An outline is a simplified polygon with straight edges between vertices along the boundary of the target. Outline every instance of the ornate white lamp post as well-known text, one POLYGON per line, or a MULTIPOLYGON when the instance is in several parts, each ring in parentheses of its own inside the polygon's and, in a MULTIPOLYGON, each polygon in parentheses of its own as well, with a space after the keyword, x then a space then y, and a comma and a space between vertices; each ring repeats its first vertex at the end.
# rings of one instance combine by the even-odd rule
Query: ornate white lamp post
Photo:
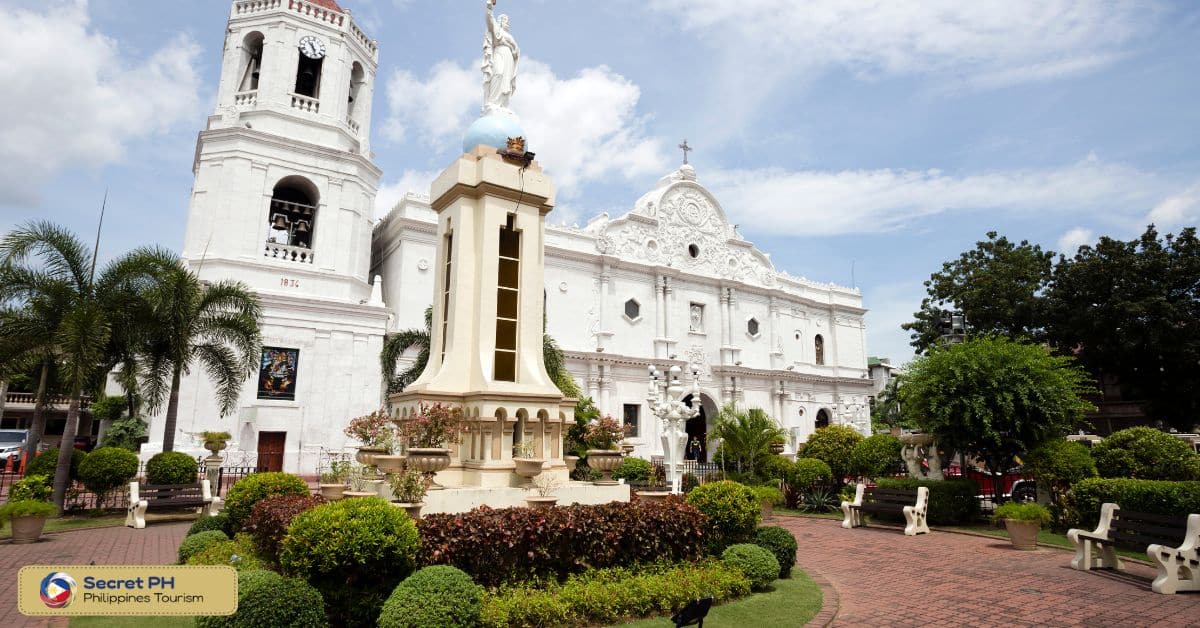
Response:
MULTIPOLYGON (((664 430, 662 441, 664 448, 664 456, 668 469, 668 478, 671 484, 671 492, 678 495, 681 491, 681 475, 678 470, 687 444, 686 421, 700 414, 699 408, 682 402, 685 389, 679 378, 682 369, 678 365, 672 366, 667 374, 662 373, 652 364, 649 368, 650 383, 647 397, 651 412, 663 422, 664 430)), ((699 397, 699 389, 697 379, 698 372, 693 369, 691 391, 693 405, 699 397)))

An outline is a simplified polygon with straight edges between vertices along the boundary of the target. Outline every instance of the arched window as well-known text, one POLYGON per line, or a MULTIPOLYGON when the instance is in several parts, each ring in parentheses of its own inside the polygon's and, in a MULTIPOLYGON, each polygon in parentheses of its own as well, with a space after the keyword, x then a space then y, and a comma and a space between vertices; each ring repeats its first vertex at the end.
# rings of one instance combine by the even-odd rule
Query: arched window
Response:
POLYGON ((816 335, 814 341, 815 356, 814 361, 816 365, 825 365, 824 344, 824 338, 820 335, 816 335))
POLYGON ((349 91, 347 112, 350 119, 356 122, 360 122, 359 118, 359 114, 362 110, 362 105, 360 102, 361 87, 365 84, 365 73, 361 64, 355 62, 352 67, 351 77, 349 91))
POLYGON ((261 32, 250 32, 242 41, 242 57, 240 77, 238 92, 256 91, 259 86, 259 78, 263 60, 264 36, 261 32))
MULTIPOLYGON (((279 181, 274 188, 270 204, 270 210, 268 218, 268 244, 284 245, 298 249, 311 249, 315 227, 315 221, 319 197, 318 189, 307 179, 297 176, 289 176, 279 181)), ((312 263, 312 253, 303 251, 291 251, 286 255, 291 259, 298 259, 312 263)), ((273 250, 268 245, 268 251, 273 250)))
POLYGON ((316 99, 320 97, 320 83, 324 57, 314 59, 301 52, 298 62, 295 89, 296 94, 316 99))
POLYGON ((830 413, 825 409, 820 409, 816 415, 815 424, 815 429, 821 429, 830 425, 830 413))

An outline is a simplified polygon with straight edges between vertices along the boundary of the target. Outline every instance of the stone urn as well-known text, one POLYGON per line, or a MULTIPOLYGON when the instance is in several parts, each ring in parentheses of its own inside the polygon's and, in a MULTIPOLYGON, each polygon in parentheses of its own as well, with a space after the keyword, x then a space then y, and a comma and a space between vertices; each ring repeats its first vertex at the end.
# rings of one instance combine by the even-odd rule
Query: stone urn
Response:
POLYGON ((361 464, 365 466, 375 466, 375 455, 387 455, 387 450, 379 447, 359 447, 354 458, 361 464))
POLYGON ((343 496, 345 498, 372 497, 378 497, 378 491, 344 491, 343 496))
POLYGON ((432 480, 435 474, 449 467, 451 462, 449 448, 408 448, 407 453, 407 464, 412 468, 426 474, 427 490, 439 490, 445 488, 432 480))
POLYGON ((342 499, 346 492, 346 486, 342 484, 319 484, 320 495, 330 501, 336 501, 342 499))
POLYGON ((16 516, 11 519, 12 539, 12 544, 27 544, 36 542, 40 539, 47 517, 39 515, 29 515, 25 516, 16 516))
POLYGON ((393 505, 404 509, 411 519, 416 520, 420 518, 420 512, 424 505, 423 502, 410 503, 408 502, 394 502, 393 505))
POLYGON ((594 482, 595 485, 615 485, 619 483, 612 479, 612 472, 622 464, 623 460, 622 452, 618 450, 588 450, 587 455, 587 460, 590 467, 602 473, 602 479, 594 482))
POLYGON ((523 498, 530 508, 535 509, 549 509, 554 507, 558 499, 557 496, 535 496, 523 498))
POLYGON ((626 442, 621 442, 621 448, 622 454, 626 457, 632 454, 635 449, 636 445, 632 443, 626 442))
POLYGON ((1011 542, 1014 549, 1028 551, 1035 550, 1037 543, 1037 536, 1041 526, 1041 522, 1034 520, 1027 520, 1009 519, 1007 518, 1003 520, 1011 542))
POLYGON ((387 474, 398 473, 404 469, 406 461, 406 456, 402 455, 382 454, 375 454, 373 457, 375 466, 382 472, 387 474))
POLYGON ((775 455, 779 455, 783 453, 785 449, 785 443, 771 443, 768 448, 769 452, 775 455))
POLYGON ((578 462, 580 458, 579 456, 567 455, 569 456, 564 456, 564 461, 567 467, 568 473, 573 473, 576 468, 578 462))
POLYGON ((671 495, 670 491, 662 490, 644 490, 635 492, 639 499, 649 502, 661 502, 666 500, 671 495))
POLYGON ((544 460, 537 458, 514 458, 515 467, 514 472, 525 480, 521 485, 522 488, 532 488, 532 479, 536 477, 542 473, 544 460))
POLYGON ((212 458, 218 458, 221 451, 225 450, 228 446, 228 441, 221 439, 223 440, 206 440, 203 447, 210 452, 212 458))

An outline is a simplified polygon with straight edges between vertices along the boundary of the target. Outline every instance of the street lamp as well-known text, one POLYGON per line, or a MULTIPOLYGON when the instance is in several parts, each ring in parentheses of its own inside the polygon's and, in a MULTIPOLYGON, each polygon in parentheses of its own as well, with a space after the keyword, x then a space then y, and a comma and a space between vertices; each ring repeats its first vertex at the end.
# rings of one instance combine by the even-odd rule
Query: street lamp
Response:
POLYGON ((944 344, 955 344, 963 342, 966 336, 966 324, 965 315, 960 311, 943 311, 940 321, 940 327, 942 332, 941 337, 944 344))
MULTIPOLYGON (((683 402, 685 389, 679 378, 682 369, 677 365, 672 365, 666 375, 651 364, 649 370, 649 385, 647 398, 651 412, 663 422, 664 430, 661 439, 668 470, 668 479, 671 484, 671 492, 678 495, 681 491, 681 477, 679 466, 687 443, 686 421, 699 415, 700 409, 683 402)), ((691 391, 693 405, 699 396, 698 370, 693 367, 691 391)))

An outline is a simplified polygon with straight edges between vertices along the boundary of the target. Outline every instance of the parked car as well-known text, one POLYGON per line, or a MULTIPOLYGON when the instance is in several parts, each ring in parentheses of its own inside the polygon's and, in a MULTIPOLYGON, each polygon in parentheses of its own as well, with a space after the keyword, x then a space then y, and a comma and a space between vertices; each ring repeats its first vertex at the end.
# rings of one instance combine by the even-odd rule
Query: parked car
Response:
POLYGON ((26 445, 28 437, 28 430, 24 429, 0 429, 0 463, 7 462, 8 458, 13 457, 19 458, 21 453, 26 445))
MULTIPOLYGON (((1002 476, 1003 482, 1003 488, 1002 495, 1017 501, 1035 501, 1037 497, 1036 483, 1032 475, 1026 472, 1020 466, 1009 470, 1002 476)), ((980 492, 979 497, 993 497, 994 476, 990 473, 969 467, 961 474, 958 463, 952 463, 946 472, 947 477, 963 477, 976 481, 980 492)))

